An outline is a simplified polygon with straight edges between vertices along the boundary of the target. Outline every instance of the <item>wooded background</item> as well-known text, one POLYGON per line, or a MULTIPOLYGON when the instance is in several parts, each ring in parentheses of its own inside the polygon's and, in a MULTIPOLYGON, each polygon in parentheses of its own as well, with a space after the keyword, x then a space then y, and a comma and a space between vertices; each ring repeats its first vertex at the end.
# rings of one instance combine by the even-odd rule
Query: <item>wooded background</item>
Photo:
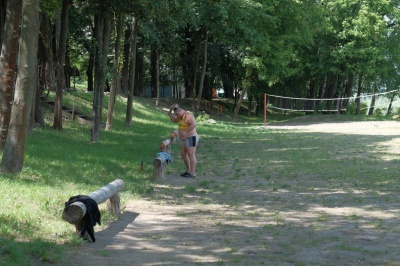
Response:
POLYGON ((354 94, 373 93, 398 89, 399 80, 398 69, 400 58, 398 46, 399 40, 399 1, 393 0, 183 0, 176 1, 156 0, 88 0, 84 1, 62 0, 0 0, 0 76, 0 149, 4 150, 0 171, 17 172, 22 168, 26 134, 34 124, 44 125, 40 99, 44 91, 55 91, 55 99, 53 128, 60 131, 63 127, 62 113, 63 91, 72 88, 71 78, 75 77, 86 84, 87 90, 93 92, 93 122, 90 141, 99 141, 104 93, 109 90, 106 130, 112 129, 113 105, 117 93, 127 97, 126 126, 132 127, 132 96, 142 96, 144 85, 150 85, 151 97, 160 98, 160 84, 173 86, 176 97, 192 98, 194 108, 199 108, 201 99, 212 99, 212 88, 223 88, 227 98, 238 97, 233 117, 236 116, 246 94, 249 106, 255 101, 260 107, 265 93, 295 97, 318 98, 348 97, 354 94), (184 93, 177 89, 183 83, 184 93))

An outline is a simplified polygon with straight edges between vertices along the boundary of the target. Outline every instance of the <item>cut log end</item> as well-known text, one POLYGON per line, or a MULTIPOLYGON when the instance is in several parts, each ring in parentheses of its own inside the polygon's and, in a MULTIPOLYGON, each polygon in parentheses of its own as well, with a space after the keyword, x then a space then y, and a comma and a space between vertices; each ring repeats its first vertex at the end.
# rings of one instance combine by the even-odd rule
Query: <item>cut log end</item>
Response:
POLYGON ((164 162, 160 159, 165 158, 164 156, 161 156, 161 158, 159 157, 155 159, 154 159, 153 163, 154 167, 153 176, 155 178, 164 178, 165 174, 164 172, 165 168, 164 166, 165 164, 165 159, 164 162))
MULTIPOLYGON (((81 206, 77 204, 72 204, 64 208, 62 215, 62 217, 63 219, 71 224, 76 224, 80 221, 84 214, 82 207, 83 206, 81 206)), ((83 203, 80 204, 84 205, 83 203)))

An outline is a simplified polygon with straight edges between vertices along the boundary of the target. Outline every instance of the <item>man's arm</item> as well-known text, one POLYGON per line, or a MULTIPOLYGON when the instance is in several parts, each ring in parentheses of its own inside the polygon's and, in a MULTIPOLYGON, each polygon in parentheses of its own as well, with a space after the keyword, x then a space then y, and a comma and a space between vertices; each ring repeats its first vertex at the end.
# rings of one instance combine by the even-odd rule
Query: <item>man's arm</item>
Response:
POLYGON ((194 116, 190 114, 187 114, 185 118, 186 122, 189 126, 188 127, 185 131, 189 132, 196 128, 196 122, 194 116))
POLYGON ((169 119, 170 117, 171 122, 176 123, 179 121, 178 117, 176 117, 176 116, 172 114, 172 109, 170 109, 168 113, 169 119))

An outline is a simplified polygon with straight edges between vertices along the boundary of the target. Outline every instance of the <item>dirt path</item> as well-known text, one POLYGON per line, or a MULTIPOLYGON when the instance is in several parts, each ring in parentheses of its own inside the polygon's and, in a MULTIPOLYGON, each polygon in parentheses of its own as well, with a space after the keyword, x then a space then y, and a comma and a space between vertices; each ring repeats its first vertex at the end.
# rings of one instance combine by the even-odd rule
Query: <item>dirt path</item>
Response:
POLYGON ((202 139, 203 149, 215 149, 215 158, 202 158, 199 152, 200 162, 205 163, 224 157, 226 164, 203 169, 202 175, 192 179, 179 178, 177 173, 169 173, 166 179, 156 181, 155 191, 146 198, 128 203, 122 216, 105 230, 96 232, 97 243, 87 243, 74 250, 68 265, 296 265, 400 265, 400 215, 396 181, 392 182, 400 151, 400 124, 396 122, 347 122, 349 123, 293 124, 271 125, 266 129, 257 129, 285 133, 285 143, 263 141, 255 144, 258 149, 263 148, 271 154, 276 151, 273 158, 268 159, 256 157, 249 141, 246 145, 250 151, 240 149, 240 159, 218 154, 221 139, 202 139), (282 151, 294 147, 304 153, 306 167, 291 165, 290 158, 296 154, 280 155, 282 151), (343 168, 333 164, 334 169, 326 177, 325 161, 334 159, 342 161, 343 168), (387 169, 380 179, 370 174, 373 169, 387 169), (296 141, 299 133, 312 138, 313 143, 296 141), (347 171, 359 171, 360 178, 345 178, 347 171), (351 158, 367 161, 356 169, 351 158), (322 146, 327 138, 334 143, 327 148, 322 146), (380 158, 370 162, 371 155, 379 153, 380 158), (368 147, 373 139, 374 150, 368 147), (322 160, 315 169, 314 162, 322 160), (322 158, 329 153, 329 157, 322 158))

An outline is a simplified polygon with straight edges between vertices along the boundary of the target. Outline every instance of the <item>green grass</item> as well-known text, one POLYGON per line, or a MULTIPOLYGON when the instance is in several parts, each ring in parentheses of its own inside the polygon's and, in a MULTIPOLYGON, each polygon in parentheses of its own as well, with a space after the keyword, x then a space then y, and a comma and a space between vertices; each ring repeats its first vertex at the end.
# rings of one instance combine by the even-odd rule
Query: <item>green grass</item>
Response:
MULTIPOLYGON (((100 131, 100 142, 90 143, 90 128, 70 121, 64 122, 64 130, 58 131, 51 129, 51 115, 47 113, 47 128, 37 128, 28 135, 24 165, 21 173, 12 175, 0 174, 0 192, 2 196, 2 203, 0 207, 0 265, 30 265, 42 262, 51 263, 58 263, 69 247, 82 244, 82 240, 75 236, 73 226, 62 220, 61 215, 66 201, 72 196, 80 194, 87 194, 116 179, 124 179, 125 186, 121 194, 123 203, 142 196, 153 191, 153 160, 159 148, 159 143, 167 138, 176 125, 172 124, 161 107, 169 107, 170 101, 160 99, 160 105, 155 107, 155 99, 134 98, 133 122, 131 128, 125 128, 125 99, 118 96, 112 131, 100 131), (140 164, 143 160, 145 170, 140 172, 140 164)), ((230 120, 230 114, 226 109, 224 115, 219 117, 214 117, 198 113, 198 130, 202 139, 206 140, 201 147, 202 158, 207 158, 207 164, 200 161, 198 171, 229 180, 239 180, 244 174, 255 176, 254 187, 272 192, 284 190, 313 191, 311 187, 303 187, 301 181, 295 186, 276 180, 276 175, 284 164, 284 171, 286 179, 296 179, 299 173, 312 176, 316 171, 327 172, 326 180, 343 189, 361 173, 371 177, 373 184, 383 181, 388 193, 398 190, 397 179, 392 178, 392 170, 388 168, 386 178, 376 174, 374 169, 363 170, 359 161, 348 169, 336 167, 345 161, 355 160, 348 151, 341 150, 331 143, 328 135, 314 133, 301 135, 283 130, 279 131, 254 130, 263 124, 263 118, 254 116, 248 117, 245 109, 236 121, 230 120), (330 153, 331 162, 327 164, 321 161, 326 152, 330 153), (316 149, 309 143, 317 139, 320 146, 316 149), (217 120, 216 124, 208 124, 208 117, 217 120), (268 186, 259 184, 262 180, 270 182, 268 186), (351 176, 345 175, 352 171, 359 173, 351 176), (337 171, 329 172, 333 164, 337 171), (268 157, 269 165, 264 164, 268 157)), ((220 194, 228 190, 230 185, 204 179, 197 185, 186 185, 176 199, 176 204, 184 204, 184 195, 189 194, 206 195, 210 193, 220 194)), ((78 110, 91 114, 91 94, 77 91, 72 94, 65 94, 65 103, 69 105, 75 103, 78 110)), ((342 137, 339 141, 347 143, 353 147, 361 147, 369 140, 342 137)), ((365 121, 373 118, 362 116, 334 116, 337 121, 365 121)), ((276 226, 285 226, 287 222, 277 209, 274 213, 273 219, 276 226)), ((103 227, 118 218, 107 213, 101 205, 103 227)), ((290 120, 292 116, 273 114, 268 115, 269 122, 290 120)), ((182 165, 174 164, 167 169, 170 174, 180 173, 182 165)), ((333 117, 309 116, 308 120, 327 120, 333 117)), ((239 205, 238 199, 233 198, 225 204, 234 207, 239 205)), ((205 197, 200 199, 200 204, 212 204, 212 199, 205 197)), ((316 222, 323 222, 330 217, 322 215, 315 219, 316 222)), ((358 220, 363 218, 355 214, 348 216, 348 220, 358 220)), ((261 213, 254 211, 249 213, 252 218, 258 218, 261 213)), ((215 226, 223 226, 223 222, 215 219, 215 226)), ((376 221, 375 226, 379 228, 384 227, 380 221, 376 221)), ((372 159, 363 163, 367 166, 375 161, 372 159)), ((303 121, 306 117, 296 117, 296 121, 303 121)), ((280 197, 276 197, 276 202, 284 202, 280 197)), ((187 212, 178 216, 191 216, 187 212)), ((100 252, 102 256, 108 256, 107 252, 100 252)), ((107 96, 103 106, 107 107, 107 96)), ((365 182, 358 186, 368 186, 365 182)), ((339 248, 347 249, 347 245, 339 248)), ((106 116, 105 108, 103 122, 106 116)))

